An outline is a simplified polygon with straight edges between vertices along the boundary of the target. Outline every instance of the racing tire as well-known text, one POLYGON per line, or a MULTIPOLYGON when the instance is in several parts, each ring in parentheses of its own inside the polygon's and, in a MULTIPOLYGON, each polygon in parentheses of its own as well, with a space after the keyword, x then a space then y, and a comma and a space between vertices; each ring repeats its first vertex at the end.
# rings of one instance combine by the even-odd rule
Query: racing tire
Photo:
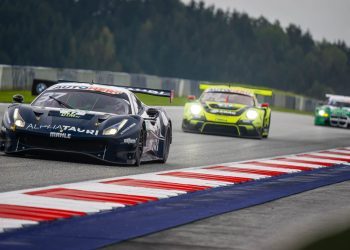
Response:
POLYGON ((268 131, 267 134, 263 135, 262 138, 268 138, 269 134, 270 125, 271 121, 271 115, 270 113, 270 118, 268 124, 265 128, 267 128, 268 131))
POLYGON ((185 120, 183 120, 182 123, 181 127, 183 132, 187 132, 186 125, 185 124, 185 120))
MULTIPOLYGON (((266 134, 262 135, 262 138, 268 138, 269 134, 269 132, 266 133, 268 134, 266 134)), ((269 123, 267 127, 268 130, 269 131, 270 123, 269 123)))
POLYGON ((161 163, 166 163, 167 159, 168 159, 170 147, 171 141, 171 129, 169 128, 167 128, 165 138, 165 140, 163 144, 162 158, 158 161, 161 163))
POLYGON ((145 139, 145 133, 143 129, 140 131, 140 135, 138 139, 138 143, 135 154, 135 161, 134 166, 139 167, 141 163, 141 161, 143 150, 145 139))

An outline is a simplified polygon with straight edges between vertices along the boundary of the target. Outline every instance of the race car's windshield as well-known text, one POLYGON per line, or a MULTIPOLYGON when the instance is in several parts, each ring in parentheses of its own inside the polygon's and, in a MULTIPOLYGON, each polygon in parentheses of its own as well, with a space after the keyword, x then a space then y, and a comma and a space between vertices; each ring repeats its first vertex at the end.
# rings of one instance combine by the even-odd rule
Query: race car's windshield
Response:
POLYGON ((130 103, 128 97, 126 93, 114 94, 113 95, 109 94, 95 92, 74 90, 59 90, 55 91, 48 91, 39 96, 32 105, 35 106, 47 107, 64 108, 77 109, 89 111, 103 112, 108 113, 112 113, 122 115, 131 113, 130 103))
POLYGON ((234 93, 228 92, 204 92, 201 97, 200 100, 202 102, 221 102, 235 104, 240 104, 250 106, 254 106, 254 98, 251 96, 234 93))
POLYGON ((333 100, 330 100, 329 103, 329 105, 339 107, 343 107, 350 108, 350 103, 346 102, 342 102, 333 100))

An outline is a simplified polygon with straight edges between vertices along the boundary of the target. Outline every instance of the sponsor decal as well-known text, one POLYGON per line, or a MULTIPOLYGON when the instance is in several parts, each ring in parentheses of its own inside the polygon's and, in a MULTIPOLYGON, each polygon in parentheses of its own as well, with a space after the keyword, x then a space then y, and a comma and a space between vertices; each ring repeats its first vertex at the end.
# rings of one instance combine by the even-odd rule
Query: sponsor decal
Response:
POLYGON ((80 117, 85 115, 87 113, 83 111, 64 110, 60 110, 60 115, 61 117, 76 118, 80 118, 80 117))
POLYGON ((120 134, 122 135, 135 126, 136 126, 136 123, 132 123, 132 124, 123 130, 120 134))
POLYGON ((228 110, 220 110, 216 109, 212 109, 211 108, 210 113, 217 114, 223 114, 232 115, 236 115, 236 112, 228 110))
POLYGON ((124 139, 124 143, 129 144, 135 144, 136 143, 136 139, 129 138, 125 138, 127 139, 124 139))
POLYGON ((95 86, 79 85, 58 85, 56 86, 55 86, 51 89, 71 89, 84 90, 100 92, 111 94, 119 94, 123 93, 122 91, 111 89, 113 88, 99 87, 95 86))
MULTIPOLYGON (((94 91, 112 94, 118 94, 125 93, 122 91, 113 89, 111 86, 111 88, 98 86, 94 86, 94 85, 90 86, 85 84, 86 85, 73 85, 65 84, 63 85, 58 85, 51 88, 49 89, 68 89, 87 90, 94 91)), ((124 88, 132 92, 144 93, 154 95, 168 97, 173 97, 173 93, 170 91, 159 90, 143 88, 137 88, 125 86, 118 86, 116 87, 124 88)))
POLYGON ((61 125, 39 125, 30 123, 26 128, 28 130, 56 130, 62 133, 63 132, 68 131, 66 132, 71 132, 82 133, 92 135, 98 135, 98 130, 82 129, 78 127, 73 126, 61 125))
POLYGON ((217 103, 216 105, 221 108, 232 108, 235 106, 233 104, 225 103, 217 103))
POLYGON ((50 132, 50 137, 54 138, 58 138, 71 139, 71 134, 64 133, 54 132, 50 132))

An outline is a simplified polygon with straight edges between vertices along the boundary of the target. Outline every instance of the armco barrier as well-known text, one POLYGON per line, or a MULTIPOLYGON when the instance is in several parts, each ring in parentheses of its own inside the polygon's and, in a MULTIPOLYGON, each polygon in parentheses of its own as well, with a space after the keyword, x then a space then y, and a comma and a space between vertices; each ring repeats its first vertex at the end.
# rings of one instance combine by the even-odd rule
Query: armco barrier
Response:
MULTIPOLYGON (((175 90, 175 96, 185 96, 192 95, 199 96, 200 92, 199 87, 200 81, 184 79, 163 77, 141 74, 132 74, 120 72, 101 71, 57 68, 43 67, 22 66, 2 65, 0 63, 0 90, 31 90, 33 79, 42 79, 55 81, 61 79, 76 81, 88 82, 92 81, 100 83, 112 84, 130 86, 130 84, 137 87, 141 87, 171 89, 175 90)), ((280 92, 275 92, 272 97, 260 97, 259 102, 268 102, 273 106, 304 111, 313 111, 318 101, 314 99, 280 92)))

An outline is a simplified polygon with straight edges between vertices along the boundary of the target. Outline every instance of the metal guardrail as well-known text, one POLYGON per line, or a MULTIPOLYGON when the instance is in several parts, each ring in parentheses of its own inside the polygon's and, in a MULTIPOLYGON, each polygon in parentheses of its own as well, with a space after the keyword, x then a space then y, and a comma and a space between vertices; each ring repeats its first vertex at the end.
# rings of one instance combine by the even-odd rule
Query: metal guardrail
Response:
MULTIPOLYGON (((92 81, 100 83, 128 86, 131 84, 136 87, 143 87, 159 89, 173 89, 175 93, 175 96, 199 95, 200 93, 199 87, 200 81, 176 78, 159 77, 157 76, 142 74, 132 74, 120 72, 102 71, 71 69, 43 67, 6 65, 0 65, 0 90, 31 90, 33 81, 33 79, 43 79, 55 81, 60 79, 76 81, 92 81)), ((260 101, 269 103, 273 106, 302 111, 307 111, 312 112, 319 101, 315 99, 284 93, 277 92, 271 97, 261 97, 260 101)))

